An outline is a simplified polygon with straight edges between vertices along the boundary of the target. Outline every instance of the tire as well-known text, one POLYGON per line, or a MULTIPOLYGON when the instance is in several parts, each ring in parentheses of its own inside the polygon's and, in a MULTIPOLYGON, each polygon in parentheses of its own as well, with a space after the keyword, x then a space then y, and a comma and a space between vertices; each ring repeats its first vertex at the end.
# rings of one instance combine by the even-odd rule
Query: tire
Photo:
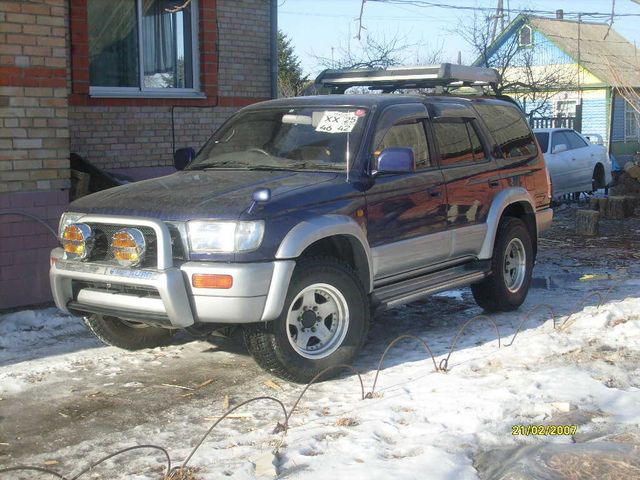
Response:
MULTIPOLYGON (((341 364, 351 364, 366 338, 370 316, 369 300, 364 288, 354 271, 347 265, 333 258, 315 257, 300 260, 294 271, 281 315, 273 321, 243 326, 243 335, 248 351, 263 369, 283 379, 299 383, 307 383, 324 369, 341 364)), ((340 373, 338 369, 328 371, 323 380, 336 376, 340 373)))
POLYGON ((487 312, 510 311, 517 309, 525 300, 530 286, 534 261, 532 243, 529 232, 523 221, 517 218, 506 217, 500 222, 496 238, 489 277, 471 287, 475 302, 487 312), (509 258, 509 269, 507 263, 507 254, 509 258))
POLYGON ((84 322, 97 338, 107 345, 118 347, 127 350, 138 350, 148 348, 153 348, 168 344, 173 334, 173 330, 157 327, 148 326, 141 324, 128 323, 116 317, 95 314, 84 317, 84 322))

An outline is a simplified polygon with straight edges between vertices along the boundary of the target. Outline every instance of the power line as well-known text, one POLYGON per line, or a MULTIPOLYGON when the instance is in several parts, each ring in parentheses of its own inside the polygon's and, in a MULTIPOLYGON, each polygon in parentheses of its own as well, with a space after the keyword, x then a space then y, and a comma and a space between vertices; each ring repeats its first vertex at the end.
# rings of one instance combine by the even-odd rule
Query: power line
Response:
MULTIPOLYGON (((406 5, 418 7, 429 7, 454 10, 488 12, 493 13, 495 9, 492 7, 484 7, 464 5, 457 5, 435 2, 424 0, 367 0, 371 2, 382 3, 397 5, 406 5)), ((568 12, 564 11, 565 16, 574 16, 612 18, 612 12, 568 12)), ((544 15, 555 15, 555 11, 548 10, 526 9, 511 9, 512 12, 519 13, 524 13, 544 15)), ((640 13, 614 13, 613 17, 640 17, 640 13)))

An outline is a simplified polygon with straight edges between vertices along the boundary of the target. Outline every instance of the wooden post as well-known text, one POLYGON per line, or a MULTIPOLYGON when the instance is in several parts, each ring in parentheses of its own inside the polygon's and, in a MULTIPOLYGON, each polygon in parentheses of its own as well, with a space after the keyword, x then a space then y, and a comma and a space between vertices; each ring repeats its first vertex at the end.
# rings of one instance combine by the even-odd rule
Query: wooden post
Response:
POLYGON ((608 198, 596 197, 591 197, 590 202, 590 208, 593 210, 601 212, 603 216, 605 213, 607 208, 608 198))
POLYGON ((634 214, 637 202, 635 197, 629 196, 624 196, 623 199, 623 205, 625 218, 632 217, 634 214))
POLYGON ((575 231, 577 235, 596 236, 599 234, 599 223, 600 213, 593 210, 578 210, 576 213, 576 220, 575 231))
POLYGON ((625 218, 625 196, 610 196, 607 203, 606 216, 608 218, 618 220, 625 218))

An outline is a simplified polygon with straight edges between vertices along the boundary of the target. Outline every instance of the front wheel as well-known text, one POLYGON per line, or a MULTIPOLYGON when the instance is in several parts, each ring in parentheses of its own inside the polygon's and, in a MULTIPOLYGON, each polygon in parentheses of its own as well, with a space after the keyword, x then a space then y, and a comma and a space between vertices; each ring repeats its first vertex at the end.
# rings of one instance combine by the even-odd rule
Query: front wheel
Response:
POLYGON ((126 321, 116 317, 96 314, 84 317, 84 321, 87 326, 94 334, 99 339, 105 344, 128 350, 138 350, 148 348, 153 348, 168 344, 173 334, 173 330, 162 328, 149 326, 141 323, 126 321))
MULTIPOLYGON (((349 266, 331 258, 312 258, 300 260, 294 272, 287 294, 283 311, 277 319, 270 322, 244 326, 244 338, 248 351, 262 368, 284 379, 301 383, 306 383, 323 370, 335 365, 351 363, 365 340, 369 321, 369 304, 367 295, 355 272, 349 266)), ((339 374, 338 369, 327 372, 325 379, 339 374)))
POLYGON ((517 309, 524 301, 527 295, 531 280, 533 265, 533 251, 531 238, 528 230, 523 221, 517 218, 506 217, 501 222, 498 228, 492 260, 492 268, 490 276, 478 283, 471 286, 472 292, 477 304, 488 312, 509 311, 517 309))

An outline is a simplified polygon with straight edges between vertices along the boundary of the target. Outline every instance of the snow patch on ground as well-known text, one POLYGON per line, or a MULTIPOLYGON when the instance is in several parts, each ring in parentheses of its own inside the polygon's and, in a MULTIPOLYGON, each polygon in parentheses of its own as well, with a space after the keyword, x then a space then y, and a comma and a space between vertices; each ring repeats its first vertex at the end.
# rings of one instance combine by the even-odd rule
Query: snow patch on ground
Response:
MULTIPOLYGON (((493 316, 504 336, 501 349, 490 325, 481 321, 470 324, 450 359, 448 372, 435 372, 432 360, 414 340, 404 340, 391 351, 379 378, 374 398, 361 401, 358 379, 353 375, 312 386, 290 419, 290 429, 274 461, 279 474, 293 479, 384 478, 478 479, 477 455, 497 449, 534 447, 550 442, 570 448, 574 440, 582 443, 614 433, 636 432, 640 424, 640 376, 637 367, 640 356, 640 298, 629 296, 575 311, 576 296, 560 293, 535 293, 532 302, 551 302, 557 310, 556 330, 549 312, 542 309, 527 322, 509 347, 524 312, 536 305, 530 301, 524 311, 493 316), (512 435, 513 425, 577 424, 578 435, 543 437, 512 435)), ((80 319, 49 309, 0 316, 0 384, 1 402, 17 402, 32 389, 51 381, 48 377, 67 373, 78 385, 90 377, 99 381, 105 389, 122 378, 116 402, 103 413, 117 416, 126 407, 127 393, 146 388, 153 395, 149 385, 128 377, 130 370, 180 357, 184 350, 180 344, 133 354, 101 346, 86 333, 80 319)), ((151 443, 168 446, 174 460, 184 459, 212 422, 223 413, 219 399, 214 403, 209 399, 184 403, 157 414, 157 420, 135 425, 124 431, 95 430, 88 436, 47 454, 34 454, 29 463, 40 465, 53 458, 75 471, 86 461, 128 445, 151 443)), ((256 464, 283 440, 282 434, 270 433, 283 414, 274 403, 259 402, 237 411, 237 416, 222 422, 189 463, 198 469, 198 479, 256 479, 256 464)), ((442 315, 439 328, 427 329, 406 320, 418 315, 415 306, 389 313, 413 328, 410 332, 424 337, 435 352, 437 365, 445 358, 454 335, 471 313, 442 315)), ((111 460, 102 471, 119 472, 108 478, 160 479, 161 456, 141 453, 111 460)), ((370 391, 381 350, 394 336, 365 347, 360 365, 366 392, 370 391)), ((276 380, 282 386, 276 391, 258 384, 243 398, 233 398, 231 406, 254 395, 276 395, 289 409, 302 388, 276 380)), ((447 298, 453 302, 461 300, 469 293, 464 291, 447 298)), ((178 398, 186 392, 170 385, 166 387, 178 398)), ((12 443, 0 434, 0 442, 12 443)), ((387 328, 383 319, 379 332, 387 328)))

